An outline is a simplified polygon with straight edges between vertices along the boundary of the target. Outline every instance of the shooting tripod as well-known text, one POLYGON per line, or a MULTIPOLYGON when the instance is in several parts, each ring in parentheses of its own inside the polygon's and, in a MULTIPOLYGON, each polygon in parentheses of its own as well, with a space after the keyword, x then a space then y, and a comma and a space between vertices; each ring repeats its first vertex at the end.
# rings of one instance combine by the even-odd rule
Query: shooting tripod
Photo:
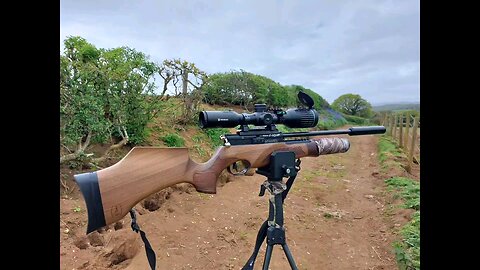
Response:
POLYGON ((298 270, 292 255, 286 242, 283 213, 283 203, 292 185, 299 170, 300 160, 295 160, 295 153, 288 151, 276 151, 271 154, 270 159, 270 165, 258 169, 257 173, 264 175, 268 178, 260 187, 260 191, 259 196, 263 196, 266 190, 270 191, 269 210, 269 214, 268 218, 261 226, 258 232, 254 250, 251 256, 241 270, 252 270, 261 245, 266 237, 267 247, 263 264, 263 270, 268 270, 274 245, 281 245, 290 265, 293 270, 298 270), (290 177, 285 184, 282 181, 283 177, 290 177))

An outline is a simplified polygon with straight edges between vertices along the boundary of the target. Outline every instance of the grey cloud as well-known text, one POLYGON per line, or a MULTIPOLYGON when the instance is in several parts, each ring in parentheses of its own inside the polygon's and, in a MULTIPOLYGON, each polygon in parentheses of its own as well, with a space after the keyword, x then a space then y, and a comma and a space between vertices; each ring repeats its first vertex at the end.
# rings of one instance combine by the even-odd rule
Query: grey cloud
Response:
POLYGON ((340 95, 349 92, 358 93, 374 104, 403 101, 408 102, 419 101, 419 5, 417 0, 399 1, 286 1, 137 1, 73 1, 61 0, 61 43, 67 35, 80 35, 99 47, 109 48, 127 45, 150 55, 153 60, 159 62, 165 59, 178 57, 196 63, 198 67, 210 73, 241 69, 266 76, 283 84, 300 84, 317 92, 331 102, 340 95))

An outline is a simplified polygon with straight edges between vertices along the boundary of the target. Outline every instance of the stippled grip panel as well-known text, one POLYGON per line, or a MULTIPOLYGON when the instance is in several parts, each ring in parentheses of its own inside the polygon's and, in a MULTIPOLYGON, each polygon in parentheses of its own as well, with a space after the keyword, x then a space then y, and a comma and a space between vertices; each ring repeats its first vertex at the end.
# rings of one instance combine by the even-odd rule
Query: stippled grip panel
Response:
POLYGON ((338 153, 343 153, 348 151, 350 146, 350 144, 348 140, 343 138, 321 138, 319 139, 312 139, 317 145, 319 153, 319 155, 333 154, 338 153))

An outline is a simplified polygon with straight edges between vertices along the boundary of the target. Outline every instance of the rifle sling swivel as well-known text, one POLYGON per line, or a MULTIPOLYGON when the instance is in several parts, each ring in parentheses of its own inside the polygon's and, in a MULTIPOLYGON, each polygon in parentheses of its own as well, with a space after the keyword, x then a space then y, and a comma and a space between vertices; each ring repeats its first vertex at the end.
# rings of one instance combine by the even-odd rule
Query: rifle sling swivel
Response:
POLYGON ((137 222, 136 221, 136 214, 134 209, 132 208, 130 211, 130 215, 132 220, 131 223, 131 227, 133 231, 137 233, 139 232, 142 240, 144 243, 146 254, 148 261, 149 264, 152 270, 155 270, 156 266, 156 255, 149 242, 144 231, 141 230, 137 222))

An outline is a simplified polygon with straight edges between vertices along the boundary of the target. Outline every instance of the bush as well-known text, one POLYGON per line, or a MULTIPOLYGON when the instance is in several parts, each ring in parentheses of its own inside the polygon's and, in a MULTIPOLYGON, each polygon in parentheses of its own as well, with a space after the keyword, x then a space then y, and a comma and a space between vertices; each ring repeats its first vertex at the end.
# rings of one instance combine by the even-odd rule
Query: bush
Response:
POLYGON ((68 146, 75 146, 79 149, 85 149, 90 142, 90 137, 92 143, 105 143, 121 138, 126 140, 128 134, 128 143, 137 144, 143 142, 148 134, 146 128, 153 116, 153 112, 159 107, 160 100, 155 98, 155 83, 151 81, 157 72, 158 68, 154 62, 149 61, 149 57, 143 53, 127 47, 108 49, 98 49, 83 38, 70 36, 64 42, 65 47, 64 52, 60 56, 60 135, 61 143, 68 146), (81 144, 85 141, 86 145, 81 144))
POLYGON ((221 135, 230 133, 229 132, 229 130, 225 128, 209 128, 205 129, 202 129, 209 138, 211 142, 214 146, 219 146, 223 145, 223 141, 220 138, 221 135))
POLYGON ((202 88, 204 94, 204 101, 210 104, 227 105, 231 104, 243 106, 247 108, 253 108, 253 104, 260 103, 265 103, 269 106, 278 107, 294 107, 298 105, 297 94, 299 91, 303 91, 312 97, 315 103, 314 108, 318 110, 322 108, 329 108, 328 102, 315 92, 302 86, 296 85, 283 86, 269 78, 241 70, 222 73, 211 74, 207 82, 202 88))
POLYGON ((338 112, 330 108, 327 108, 323 110, 317 110, 319 114, 319 121, 316 127, 322 130, 328 130, 343 126, 347 124, 347 120, 338 112))
POLYGON ((165 136, 162 139, 168 147, 183 147, 185 142, 183 138, 176 134, 169 134, 165 136))
POLYGON ((370 120, 362 117, 349 115, 344 114, 345 119, 351 124, 358 125, 370 125, 370 120))

